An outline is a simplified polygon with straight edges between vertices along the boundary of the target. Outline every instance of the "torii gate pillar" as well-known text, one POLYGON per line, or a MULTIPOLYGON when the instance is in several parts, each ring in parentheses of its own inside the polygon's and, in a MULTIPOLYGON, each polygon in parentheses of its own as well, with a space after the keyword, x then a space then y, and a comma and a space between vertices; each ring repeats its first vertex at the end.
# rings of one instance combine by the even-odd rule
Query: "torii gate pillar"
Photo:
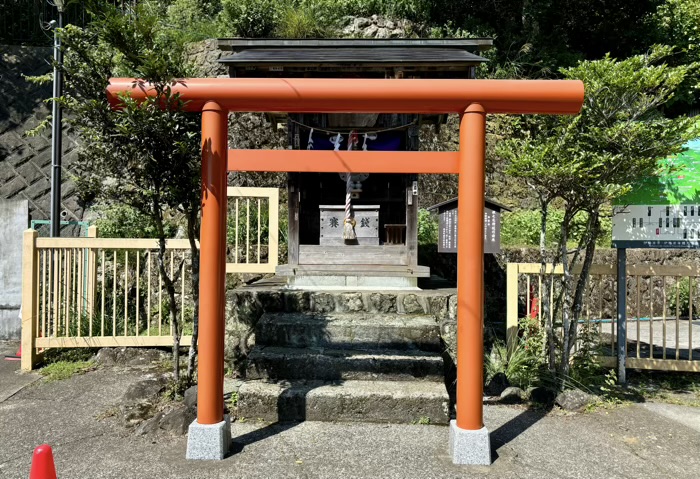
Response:
POLYGON ((224 338, 225 274, 227 177, 228 131, 228 111, 215 102, 209 101, 202 107, 202 209, 200 239, 200 282, 199 303, 200 307, 198 364, 197 419, 189 426, 186 457, 190 459, 203 459, 222 460, 228 450, 231 437, 229 418, 223 415, 224 338))

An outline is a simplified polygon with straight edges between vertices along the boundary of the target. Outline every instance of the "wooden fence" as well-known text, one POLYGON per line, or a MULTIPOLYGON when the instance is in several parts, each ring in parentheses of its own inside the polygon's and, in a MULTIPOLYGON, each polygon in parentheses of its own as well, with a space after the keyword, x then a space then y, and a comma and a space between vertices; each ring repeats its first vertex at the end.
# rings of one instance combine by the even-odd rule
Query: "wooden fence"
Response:
MULTIPOLYGON (((40 238, 35 230, 25 230, 23 250, 22 329, 22 370, 32 370, 41 351, 49 348, 98 347, 171 346, 173 341, 168 296, 159 271, 159 249, 157 239, 122 239, 98 238, 96 227, 89 227, 88 238, 40 238)), ((236 199, 229 202, 228 233, 228 251, 227 273, 274 273, 278 257, 278 190, 274 188, 229 188, 229 196, 236 199)), ((181 345, 191 345, 194 307, 191 286, 191 262, 190 245, 188 239, 171 239, 166 241, 166 252, 163 263, 169 277, 173 278, 182 334, 181 345)))
MULTIPOLYGON (((700 267, 689 265, 679 266, 629 265, 627 269, 627 367, 634 369, 693 371, 700 372, 700 321, 695 310, 700 302, 700 267)), ((596 348, 604 364, 611 366, 615 365, 617 318, 616 309, 617 287, 615 265, 592 265, 589 282, 583 298, 583 314, 577 326, 596 338, 596 348)), ((542 280, 539 263, 510 263, 507 267, 507 335, 509 346, 513 347, 519 333, 518 326, 519 319, 525 316, 537 317, 542 325, 542 280)), ((553 287, 550 292, 550 301, 554 304, 560 292, 560 281, 563 271, 561 265, 553 269, 549 265, 545 274, 554 276, 553 287)), ((549 314, 557 330, 561 332, 561 314, 552 308, 549 314)), ((580 272, 579 268, 573 270, 574 278, 580 272)))
POLYGON ((279 188, 228 187, 228 231, 229 261, 226 266, 226 273, 274 273, 278 263, 279 243, 279 188), (264 256, 268 259, 262 262, 264 256))

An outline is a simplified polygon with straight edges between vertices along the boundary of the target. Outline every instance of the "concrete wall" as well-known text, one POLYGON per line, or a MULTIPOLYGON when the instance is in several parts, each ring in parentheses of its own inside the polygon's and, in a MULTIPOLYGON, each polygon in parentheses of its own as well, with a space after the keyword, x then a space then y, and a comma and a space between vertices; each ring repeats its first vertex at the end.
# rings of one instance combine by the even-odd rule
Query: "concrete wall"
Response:
POLYGON ((28 228, 29 214, 28 200, 0 200, 0 336, 0 340, 13 339, 19 339, 21 334, 21 322, 19 318, 22 290, 22 247, 23 231, 28 228))
MULTIPOLYGON (((36 220, 49 219, 50 214, 51 166, 51 128, 44 129, 38 136, 25 136, 26 131, 34 128, 50 114, 51 105, 43 102, 52 95, 52 85, 35 85, 24 79, 23 75, 42 75, 51 71, 52 49, 43 47, 0 45, 0 200, 27 200, 32 218, 36 220)), ((77 139, 74 132, 64 126, 63 139, 63 165, 61 211, 64 215, 63 220, 82 221, 83 210, 79 203, 72 177, 74 173, 72 166, 77 156, 77 139)))

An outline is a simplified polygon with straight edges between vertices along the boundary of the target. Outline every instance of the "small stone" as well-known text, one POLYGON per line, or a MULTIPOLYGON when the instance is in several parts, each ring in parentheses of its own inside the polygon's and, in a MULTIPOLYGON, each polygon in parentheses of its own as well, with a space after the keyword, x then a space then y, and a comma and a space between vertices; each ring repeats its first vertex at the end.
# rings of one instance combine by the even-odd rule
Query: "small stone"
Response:
POLYGON ((140 402, 135 404, 131 404, 120 406, 122 417, 127 424, 128 425, 132 425, 149 418, 151 415, 154 407, 152 403, 148 402, 140 402))
POLYGON ((154 416, 144 421, 135 429, 134 433, 137 435, 145 435, 152 434, 158 431, 159 427, 159 423, 162 418, 164 414, 161 411, 154 416))
POLYGON ((376 23, 378 27, 383 28, 386 26, 386 21, 383 17, 379 17, 376 19, 376 23))
POLYGON ((370 38, 375 36, 379 29, 380 28, 373 24, 364 29, 362 33, 364 37, 368 37, 370 38))
POLYGON ((159 427, 160 429, 175 435, 182 435, 186 434, 189 426, 195 418, 196 414, 192 413, 189 409, 182 407, 173 410, 164 415, 159 422, 159 427))
POLYGON ((143 379, 130 385, 124 393, 123 400, 128 403, 133 403, 151 399, 160 394, 160 392, 164 390, 167 384, 167 377, 160 375, 149 375, 143 379))
POLYGON ((555 397, 555 393, 551 390, 547 388, 543 387, 529 387, 526 392, 528 397, 531 402, 542 404, 549 404, 553 402, 555 397))
POLYGON ((514 404, 519 403, 526 398, 526 393, 521 388, 512 386, 504 389, 500 396, 499 401, 505 404, 514 404))
POLYGON ((388 29, 384 28, 380 28, 377 32, 375 36, 375 38, 382 39, 390 38, 390 32, 388 29))
POLYGON ((364 305, 361 293, 345 293, 337 296, 338 302, 338 309, 343 312, 358 312, 364 310, 364 305))
POLYGON ((362 29, 368 26, 372 23, 371 19, 363 17, 358 17, 353 20, 353 25, 355 29, 362 29))
POLYGON ((284 299, 285 306, 284 311, 289 312, 304 312, 309 311, 310 307, 310 296, 309 292, 305 291, 290 291, 285 294, 284 299))
POLYGON ((198 389, 196 384, 187 389, 184 393, 184 403, 186 407, 196 409, 197 405, 197 393, 198 389))
POLYGON ((396 26, 395 22, 390 20, 386 20, 385 25, 385 27, 391 30, 395 29, 396 27, 396 26))
POLYGON ((562 392, 556 397, 555 402, 561 408, 568 411, 580 412, 584 411, 586 407, 596 402, 598 398, 594 395, 592 395, 578 389, 570 389, 562 392))
POLYGON ((444 320, 448 318, 448 296, 432 296, 429 300, 430 314, 434 315, 438 320, 444 320))
POLYGON ((103 348, 98 351, 95 357, 95 361, 100 364, 104 366, 112 366, 117 364, 117 352, 115 348, 103 348))
POLYGON ((396 295, 377 293, 370 293, 370 302, 372 309, 378 312, 383 313, 396 313, 396 295))
POLYGON ((101 348, 95 357, 95 361, 99 364, 106 366, 149 366, 156 362, 160 361, 169 355, 165 352, 155 349, 125 348, 101 348))
POLYGON ((500 396, 510 385, 509 381, 504 373, 501 372, 494 375, 489 382, 485 385, 485 393, 490 396, 500 396))
POLYGON ((452 295, 449 297, 448 306, 448 315, 449 319, 456 320, 457 316, 457 295, 452 295))
POLYGON ((405 313, 410 314, 420 314, 424 313, 423 308, 418 299, 417 295, 413 294, 408 294, 403 297, 403 304, 405 313))
POLYGON ((336 307, 334 297, 332 294, 326 293, 313 293, 311 299, 312 311, 319 313, 325 313, 334 312, 336 307))
POLYGON ((241 276, 242 281, 247 284, 250 284, 255 282, 263 278, 264 276, 263 274, 255 273, 243 273, 241 276))

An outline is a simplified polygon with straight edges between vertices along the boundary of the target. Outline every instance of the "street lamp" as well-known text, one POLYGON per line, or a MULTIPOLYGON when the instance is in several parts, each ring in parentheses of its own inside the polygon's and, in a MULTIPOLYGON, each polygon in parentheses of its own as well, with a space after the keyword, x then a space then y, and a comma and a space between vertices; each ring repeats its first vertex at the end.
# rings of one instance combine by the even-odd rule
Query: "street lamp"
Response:
POLYGON ((57 7, 58 13, 58 19, 57 24, 54 24, 54 59, 53 82, 52 129, 52 173, 50 217, 51 225, 51 237, 60 237, 61 192, 61 164, 62 142, 62 108, 57 100, 62 94, 62 74, 60 66, 62 65, 62 55, 60 38, 57 34, 57 29, 63 27, 63 12, 65 4, 64 0, 54 0, 53 4, 57 7))

